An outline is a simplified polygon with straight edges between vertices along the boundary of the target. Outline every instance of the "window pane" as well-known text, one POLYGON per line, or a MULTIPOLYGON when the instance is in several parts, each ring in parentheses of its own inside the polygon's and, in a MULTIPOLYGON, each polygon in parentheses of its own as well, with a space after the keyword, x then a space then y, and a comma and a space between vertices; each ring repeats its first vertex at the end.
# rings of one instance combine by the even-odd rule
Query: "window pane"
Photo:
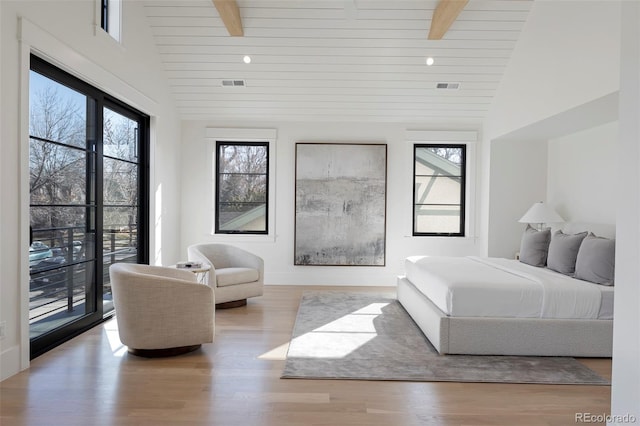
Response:
POLYGON ((103 235, 103 245, 104 263, 108 268, 108 264, 119 262, 129 262, 136 263, 138 242, 137 239, 137 226, 123 227, 118 228, 114 227, 109 229, 105 228, 103 235))
POLYGON ((258 204, 250 203, 246 204, 236 203, 221 203, 219 207, 219 216, 220 230, 227 231, 264 231, 266 228, 266 203, 258 204))
POLYGON ((86 207, 66 207, 44 206, 31 206, 30 211, 30 222, 33 230, 54 228, 79 227, 84 228, 86 217, 86 207))
POLYGON ((267 174, 267 147, 263 145, 234 145, 220 144, 219 149, 219 173, 256 173, 267 174))
POLYGON ((67 147, 30 138, 30 204, 86 204, 86 151, 67 147))
POLYGON ((423 177, 416 177, 415 200, 415 204, 460 204, 461 187, 461 179, 458 177, 429 176, 423 177))
POLYGON ((105 207, 104 210, 103 221, 104 233, 110 233, 114 232, 130 234, 135 232, 137 228, 137 207, 105 207))
POLYGON ((89 262, 65 267, 63 262, 58 265, 42 266, 37 270, 32 270, 29 286, 30 299, 29 304, 30 338, 34 338, 66 324, 75 318, 79 318, 88 313, 86 297, 88 287, 94 282, 93 271, 95 266, 93 262, 89 262), (56 322, 51 319, 57 316, 61 318, 56 322))
POLYGON ((78 261, 91 260, 95 258, 95 234, 86 234, 79 230, 74 230, 73 234, 68 238, 66 239, 64 249, 68 255, 70 254, 73 261, 78 261))
POLYGON ((267 187, 266 176, 262 175, 220 175, 219 201, 222 203, 235 202, 249 202, 253 203, 258 202, 262 203, 266 202, 267 187))
MULTIPOLYGON (((112 264, 118 262, 124 262, 137 263, 138 253, 138 243, 137 208, 133 207, 105 207, 104 212, 103 249, 103 278, 108 279, 108 267, 112 264)), ((105 293, 110 293, 110 289, 105 289, 105 293)))
POLYGON ((463 150, 459 147, 452 147, 448 146, 436 147, 420 147, 416 149, 418 157, 428 159, 431 164, 439 166, 442 164, 440 160, 445 160, 446 162, 456 166, 459 168, 462 164, 463 156, 463 150))
POLYGON ((104 167, 103 195, 105 204, 114 205, 135 205, 138 201, 138 187, 139 183, 138 176, 138 165, 125 161, 105 158, 103 163, 104 167))
POLYGON ((85 232, 83 227, 76 227, 34 228, 32 225, 33 233, 33 241, 30 246, 29 251, 29 262, 30 268, 40 265, 44 261, 48 261, 55 260, 58 264, 63 263, 70 263, 94 258, 94 234, 85 232))
POLYGON ((131 161, 137 161, 138 155, 138 145, 139 131, 137 122, 107 108, 103 108, 104 119, 103 140, 103 152, 105 156, 113 157, 131 161))
POLYGON ((415 206, 415 227, 414 232, 419 233, 460 233, 460 207, 456 206, 415 206))
POLYGON ((74 90, 56 82, 34 71, 30 71, 30 97, 29 104, 30 113, 29 130, 31 136, 82 148, 86 147, 86 109, 87 97, 74 90))

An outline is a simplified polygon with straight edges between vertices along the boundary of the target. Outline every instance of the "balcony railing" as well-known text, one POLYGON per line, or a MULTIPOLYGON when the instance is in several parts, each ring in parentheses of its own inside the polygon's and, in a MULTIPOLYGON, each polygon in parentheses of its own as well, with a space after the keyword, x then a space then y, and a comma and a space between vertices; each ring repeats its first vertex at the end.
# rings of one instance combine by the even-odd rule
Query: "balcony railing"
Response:
MULTIPOLYGON (((87 295, 92 294, 95 282, 95 249, 92 234, 87 234, 83 228, 75 227, 39 229, 33 232, 39 236, 35 240, 41 243, 34 245, 38 248, 30 251, 29 316, 33 336, 57 327, 57 321, 63 323, 85 314, 87 307, 93 304, 87 304, 87 295)), ((108 267, 114 262, 137 262, 137 240, 135 231, 114 229, 106 233, 103 242, 103 297, 110 294, 108 267)))

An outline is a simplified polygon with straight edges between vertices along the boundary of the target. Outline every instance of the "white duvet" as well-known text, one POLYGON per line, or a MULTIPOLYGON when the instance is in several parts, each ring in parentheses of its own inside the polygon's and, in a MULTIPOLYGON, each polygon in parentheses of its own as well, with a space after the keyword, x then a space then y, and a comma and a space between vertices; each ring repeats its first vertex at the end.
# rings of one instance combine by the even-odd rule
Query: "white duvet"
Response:
POLYGON ((413 256, 405 260, 406 277, 447 315, 466 317, 510 317, 531 318, 598 319, 601 308, 603 287, 572 278, 543 268, 533 267, 514 260, 498 258, 413 256))

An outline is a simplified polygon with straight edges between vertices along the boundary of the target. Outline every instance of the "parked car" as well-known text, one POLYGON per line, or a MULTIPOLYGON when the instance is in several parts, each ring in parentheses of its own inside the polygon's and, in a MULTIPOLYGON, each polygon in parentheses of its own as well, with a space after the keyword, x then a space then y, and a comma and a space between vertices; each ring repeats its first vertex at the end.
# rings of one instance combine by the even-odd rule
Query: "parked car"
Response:
POLYGON ((30 291, 39 290, 45 293, 53 292, 62 287, 66 286, 67 275, 64 266, 67 263, 65 257, 61 256, 52 257, 40 260, 36 265, 30 266, 30 291))
POLYGON ((51 249, 45 244, 38 241, 34 241, 31 245, 29 249, 29 265, 32 266, 36 265, 45 259, 53 257, 53 253, 51 249))

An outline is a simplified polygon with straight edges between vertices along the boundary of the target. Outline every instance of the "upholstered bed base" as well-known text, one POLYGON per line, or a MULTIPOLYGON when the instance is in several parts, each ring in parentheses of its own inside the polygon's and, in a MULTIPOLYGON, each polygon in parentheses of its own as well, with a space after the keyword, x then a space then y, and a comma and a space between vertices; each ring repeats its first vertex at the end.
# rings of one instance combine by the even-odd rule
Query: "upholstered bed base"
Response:
POLYGON ((397 298, 402 305, 439 353, 444 354, 559 356, 588 357, 611 357, 612 347, 613 320, 588 320, 520 318, 466 317, 448 317, 404 276, 399 276, 397 284, 397 298))

